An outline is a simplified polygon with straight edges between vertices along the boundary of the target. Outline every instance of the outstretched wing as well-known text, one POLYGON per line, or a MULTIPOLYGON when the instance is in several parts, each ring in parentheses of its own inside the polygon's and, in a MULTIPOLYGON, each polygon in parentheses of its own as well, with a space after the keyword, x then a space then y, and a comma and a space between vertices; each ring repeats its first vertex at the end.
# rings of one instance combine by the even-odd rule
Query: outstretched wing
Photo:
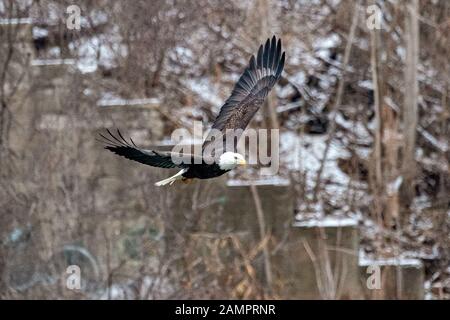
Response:
MULTIPOLYGON (((213 124, 212 129, 220 130, 224 138, 227 129, 239 129, 244 130, 250 121, 263 103, 268 94, 280 77, 284 67, 285 57, 285 52, 281 53, 281 40, 277 40, 275 35, 272 40, 268 39, 265 44, 260 46, 257 55, 250 58, 249 65, 236 84, 230 96, 222 107, 218 115, 213 124)), ((204 145, 210 143, 208 135, 204 145)))
POLYGON ((106 143, 105 149, 130 160, 136 161, 140 163, 155 167, 166 168, 187 168, 189 165, 194 163, 194 155, 185 155, 181 156, 177 154, 175 158, 172 152, 149 150, 145 150, 138 147, 136 145, 130 137, 130 142, 126 141, 118 129, 117 132, 117 137, 107 129, 109 136, 106 136, 100 133, 100 136, 105 140, 101 142, 106 143), (173 159, 177 159, 174 163, 173 159))

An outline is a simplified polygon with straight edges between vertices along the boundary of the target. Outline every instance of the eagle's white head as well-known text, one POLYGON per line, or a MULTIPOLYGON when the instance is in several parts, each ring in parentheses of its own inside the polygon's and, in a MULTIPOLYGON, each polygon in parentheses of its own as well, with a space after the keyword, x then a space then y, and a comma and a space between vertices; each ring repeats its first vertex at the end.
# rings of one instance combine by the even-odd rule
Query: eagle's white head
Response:
POLYGON ((231 170, 235 168, 239 165, 246 165, 246 162, 244 158, 241 154, 237 153, 229 152, 225 152, 220 156, 219 161, 219 166, 221 170, 225 170, 226 171, 231 170))

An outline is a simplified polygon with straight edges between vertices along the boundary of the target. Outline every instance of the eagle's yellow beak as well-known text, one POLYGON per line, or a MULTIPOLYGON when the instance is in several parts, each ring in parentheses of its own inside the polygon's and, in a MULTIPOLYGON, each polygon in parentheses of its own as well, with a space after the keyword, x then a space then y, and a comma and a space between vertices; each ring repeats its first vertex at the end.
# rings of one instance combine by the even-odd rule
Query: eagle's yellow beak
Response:
POLYGON ((237 163, 237 164, 242 166, 246 166, 247 163, 245 159, 239 159, 237 163))

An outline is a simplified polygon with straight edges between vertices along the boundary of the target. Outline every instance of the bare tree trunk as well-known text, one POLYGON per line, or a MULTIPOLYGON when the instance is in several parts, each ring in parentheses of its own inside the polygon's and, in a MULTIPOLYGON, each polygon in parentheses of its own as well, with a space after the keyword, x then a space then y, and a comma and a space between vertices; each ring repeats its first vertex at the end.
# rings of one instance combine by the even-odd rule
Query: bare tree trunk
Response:
POLYGON ((402 188, 402 202, 404 210, 408 210, 410 204, 411 204, 415 194, 415 190, 414 181, 416 169, 415 153, 416 135, 416 130, 418 123, 418 96, 419 92, 417 74, 417 68, 419 60, 419 36, 418 11, 419 5, 418 0, 413 0, 406 4, 407 11, 405 27, 406 43, 405 89, 404 94, 403 119, 404 141, 402 168, 403 181, 402 188))
MULTIPOLYGON (((266 125, 268 129, 278 129, 279 127, 278 119, 276 111, 276 99, 274 90, 272 90, 266 100, 263 106, 263 113, 266 120, 266 125)), ((270 30, 272 26, 271 25, 271 0, 262 0, 258 1, 261 20, 261 33, 264 38, 272 35, 273 31, 270 30)), ((269 146, 271 145, 269 140, 269 146)), ((262 41, 266 39, 261 39, 262 41)), ((268 138, 270 139, 270 134, 268 138)))
POLYGON ((336 118, 340 108, 344 91, 345 80, 346 72, 348 67, 352 46, 356 32, 357 26, 360 3, 358 0, 355 4, 352 21, 348 35, 343 60, 343 70, 339 82, 336 95, 336 99, 334 103, 333 107, 330 111, 332 117, 328 131, 328 135, 324 152, 323 157, 316 175, 316 185, 314 189, 314 201, 317 201, 320 190, 321 192, 322 180, 322 176, 327 160, 330 147, 335 135, 337 126, 336 125, 336 118))
POLYGON ((398 113, 384 103, 382 111, 382 120, 384 128, 383 133, 384 167, 385 193, 386 198, 384 222, 386 226, 391 227, 396 224, 399 216, 399 182, 401 182, 399 175, 398 163, 399 147, 399 135, 398 131, 399 123, 398 113))
POLYGON ((273 89, 269 94, 264 104, 264 109, 265 116, 268 120, 267 127, 271 129, 279 129, 279 123, 277 114, 276 109, 276 97, 275 92, 273 89))
POLYGON ((372 80, 374 91, 374 102, 375 120, 376 124, 373 156, 373 172, 372 176, 374 181, 372 184, 372 188, 376 198, 375 205, 375 209, 378 219, 380 219, 382 210, 381 206, 381 196, 380 192, 383 184, 382 171, 382 133, 381 110, 381 86, 379 74, 379 31, 373 28, 370 33, 371 45, 371 62, 372 80))
POLYGON ((375 215, 379 225, 390 227, 396 224, 399 213, 399 171, 398 159, 399 155, 399 118, 398 111, 388 104, 386 99, 390 93, 387 90, 386 81, 383 81, 390 73, 381 57, 388 56, 391 49, 389 38, 382 44, 380 37, 380 32, 376 29, 370 30, 371 48, 371 64, 374 93, 374 105, 376 125, 374 139, 374 148, 372 156, 373 161, 371 169, 371 185, 372 191, 375 197, 374 205, 375 215))
POLYGON ((260 240, 265 243, 263 247, 264 270, 266 279, 268 295, 272 294, 272 282, 273 284, 272 270, 268 245, 268 241, 265 241, 267 236, 268 236, 266 228, 265 218, 261 202, 257 188, 254 184, 250 184, 250 189, 255 205, 256 210, 259 229, 260 236, 260 240))

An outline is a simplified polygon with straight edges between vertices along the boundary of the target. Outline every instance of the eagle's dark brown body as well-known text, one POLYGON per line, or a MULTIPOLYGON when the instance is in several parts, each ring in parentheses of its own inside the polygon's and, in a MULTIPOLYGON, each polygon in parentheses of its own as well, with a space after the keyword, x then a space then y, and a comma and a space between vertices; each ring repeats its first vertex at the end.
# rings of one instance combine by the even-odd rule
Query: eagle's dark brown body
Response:
POLYGON ((208 179, 218 177, 226 173, 231 170, 223 170, 215 163, 213 164, 201 164, 193 165, 189 166, 188 171, 182 174, 183 177, 187 179, 191 179, 195 178, 200 179, 208 179))

